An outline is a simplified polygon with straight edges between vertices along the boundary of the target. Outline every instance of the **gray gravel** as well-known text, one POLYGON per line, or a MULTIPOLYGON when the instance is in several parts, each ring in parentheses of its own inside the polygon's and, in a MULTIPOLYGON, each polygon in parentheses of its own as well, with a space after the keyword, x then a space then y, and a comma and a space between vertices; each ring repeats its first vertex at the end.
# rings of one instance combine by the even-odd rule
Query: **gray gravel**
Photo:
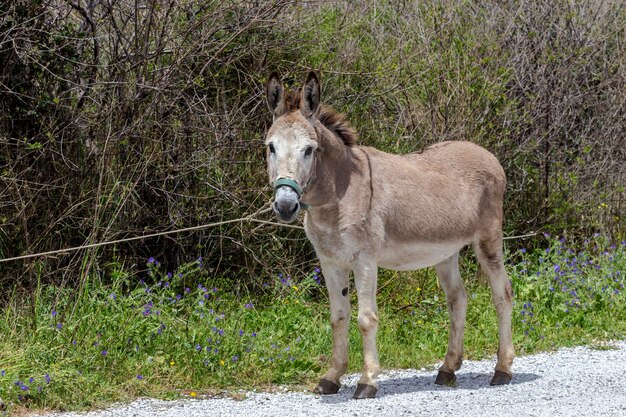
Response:
POLYGON ((60 413, 52 415, 62 417, 175 417, 220 416, 254 417, 269 416, 471 416, 578 416, 582 415, 605 416, 626 416, 626 341, 608 343, 606 349, 594 349, 579 347, 517 358, 514 364, 514 379, 509 386, 490 387, 489 383, 495 359, 479 361, 466 361, 458 374, 457 387, 437 387, 433 384, 436 370, 401 370, 384 372, 379 378, 379 398, 358 401, 350 399, 359 375, 352 375, 343 379, 343 387, 337 395, 320 397, 308 392, 293 392, 271 393, 246 392, 240 401, 232 398, 186 399, 171 401, 144 399, 102 411, 86 413, 60 413))

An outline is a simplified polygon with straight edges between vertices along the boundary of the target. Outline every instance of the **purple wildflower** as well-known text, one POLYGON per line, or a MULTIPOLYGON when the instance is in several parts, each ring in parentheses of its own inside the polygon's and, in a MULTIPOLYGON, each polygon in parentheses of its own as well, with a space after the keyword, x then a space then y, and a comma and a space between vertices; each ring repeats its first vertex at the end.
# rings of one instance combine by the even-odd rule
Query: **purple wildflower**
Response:
POLYGON ((47 372, 44 376, 44 378, 47 384, 50 384, 51 379, 48 373, 47 372))

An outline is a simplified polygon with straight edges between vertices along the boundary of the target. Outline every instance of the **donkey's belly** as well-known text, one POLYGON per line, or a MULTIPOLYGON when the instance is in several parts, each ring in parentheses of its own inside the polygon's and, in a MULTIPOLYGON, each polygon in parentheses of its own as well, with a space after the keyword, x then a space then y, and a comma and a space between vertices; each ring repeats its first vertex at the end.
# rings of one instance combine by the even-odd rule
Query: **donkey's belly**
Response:
POLYGON ((445 243, 388 243, 383 247, 378 256, 378 265, 384 268, 396 270, 413 270, 433 266, 448 258, 457 252, 466 245, 466 242, 447 242, 445 243))

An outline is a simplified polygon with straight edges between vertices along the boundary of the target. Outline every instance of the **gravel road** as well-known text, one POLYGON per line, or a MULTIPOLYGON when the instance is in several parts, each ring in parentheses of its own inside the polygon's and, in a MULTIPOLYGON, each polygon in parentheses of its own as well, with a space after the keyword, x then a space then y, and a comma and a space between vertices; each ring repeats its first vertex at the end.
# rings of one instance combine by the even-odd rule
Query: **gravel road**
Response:
POLYGON ((239 417, 284 416, 467 416, 593 416, 626 416, 626 341, 612 342, 603 350, 579 347, 517 358, 513 366, 514 378, 509 386, 490 387, 489 383, 495 360, 466 361, 457 375, 457 387, 440 387, 433 384, 436 370, 404 370, 384 372, 379 378, 379 391, 377 399, 355 400, 351 399, 359 375, 345 377, 339 394, 321 397, 308 392, 290 392, 272 393, 246 392, 238 400, 230 398, 188 399, 173 401, 143 399, 124 405, 97 412, 48 414, 47 417, 164 417, 235 416, 239 417))

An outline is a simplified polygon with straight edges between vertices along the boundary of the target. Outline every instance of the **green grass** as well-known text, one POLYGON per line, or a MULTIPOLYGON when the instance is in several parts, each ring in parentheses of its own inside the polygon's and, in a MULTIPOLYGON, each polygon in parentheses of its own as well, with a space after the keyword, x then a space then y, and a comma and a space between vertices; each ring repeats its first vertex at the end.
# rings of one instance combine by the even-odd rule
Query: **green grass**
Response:
MULTIPOLYGON (((150 259, 151 285, 120 267, 113 275, 115 284, 107 285, 93 279, 83 285, 81 292, 71 288, 39 287, 32 297, 14 295, 0 316, 0 394, 10 409, 82 409, 139 396, 174 397, 182 395, 211 393, 224 388, 265 388, 274 384, 311 386, 328 366, 332 344, 327 297, 315 271, 296 279, 276 275, 259 287, 241 285, 239 294, 232 290, 233 282, 211 279, 198 260, 169 275, 150 259)), ((514 339, 518 355, 582 343, 602 346, 601 341, 625 336, 626 324, 615 317, 626 317, 625 276, 626 244, 608 245, 599 236, 574 248, 554 238, 549 248, 529 253, 522 251, 508 254, 508 269, 515 293, 514 318, 514 339)), ((381 271, 379 290, 380 325, 378 342, 382 368, 422 367, 434 364, 446 354, 448 321, 444 296, 431 270, 408 273, 381 271)), ((472 278, 466 280, 470 298, 466 331, 466 358, 477 359, 495 354, 497 347, 497 320, 488 289, 472 278)), ((353 319, 350 334, 350 371, 359 371, 362 357, 360 335, 353 319)), ((463 275, 475 276, 475 266, 470 255, 462 260, 463 275)), ((354 320, 356 302, 352 293, 354 320)))

